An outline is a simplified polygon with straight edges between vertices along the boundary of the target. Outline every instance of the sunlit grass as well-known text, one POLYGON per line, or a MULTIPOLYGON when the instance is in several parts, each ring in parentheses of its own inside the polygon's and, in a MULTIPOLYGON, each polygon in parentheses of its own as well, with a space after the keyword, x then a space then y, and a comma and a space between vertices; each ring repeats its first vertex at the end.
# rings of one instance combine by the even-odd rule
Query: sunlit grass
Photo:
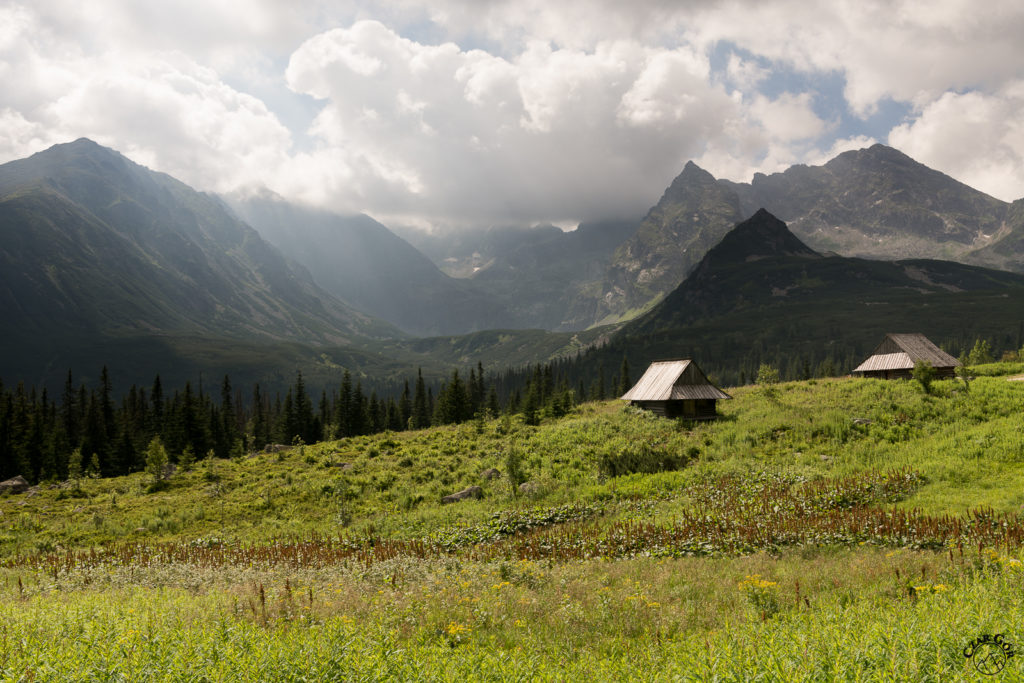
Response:
MULTIPOLYGON (((0 497, 0 599, 0 670, 6 679, 85 680, 544 680, 589 679, 984 680, 962 655, 963 646, 982 633, 1002 633, 1024 644, 1020 533, 1024 528, 1024 383, 1004 380, 1017 366, 987 366, 967 391, 961 382, 939 381, 929 396, 914 382, 843 379, 783 383, 774 394, 757 387, 734 388, 717 423, 696 425, 658 419, 611 402, 584 405, 565 418, 529 428, 516 419, 343 440, 228 461, 204 462, 174 476, 167 491, 148 493, 145 475, 41 487, 34 494, 0 497), (646 453, 685 460, 682 470, 608 477, 607 463, 643 462, 646 453), (500 470, 515 449, 532 489, 519 495, 503 475, 486 480, 484 470, 500 470), (443 506, 440 497, 471 485, 482 486, 484 498, 443 506)), ((1021 677, 1015 658, 1002 678, 1021 677)))

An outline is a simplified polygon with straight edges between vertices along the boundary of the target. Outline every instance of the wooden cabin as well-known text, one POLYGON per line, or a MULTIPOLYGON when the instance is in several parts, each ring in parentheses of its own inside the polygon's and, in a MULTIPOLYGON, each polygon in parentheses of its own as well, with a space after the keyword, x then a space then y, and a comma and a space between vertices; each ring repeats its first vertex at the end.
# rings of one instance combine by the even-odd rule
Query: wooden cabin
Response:
POLYGON ((907 334, 899 334, 889 333, 868 358, 852 371, 854 375, 884 379, 908 379, 912 377, 911 373, 917 361, 926 361, 936 370, 938 378, 949 378, 955 376, 955 368, 962 365, 957 359, 939 348, 922 334, 917 333, 907 334))
POLYGON ((699 420, 717 419, 717 401, 733 398, 711 383, 692 359, 655 360, 640 379, 621 399, 663 417, 699 420))

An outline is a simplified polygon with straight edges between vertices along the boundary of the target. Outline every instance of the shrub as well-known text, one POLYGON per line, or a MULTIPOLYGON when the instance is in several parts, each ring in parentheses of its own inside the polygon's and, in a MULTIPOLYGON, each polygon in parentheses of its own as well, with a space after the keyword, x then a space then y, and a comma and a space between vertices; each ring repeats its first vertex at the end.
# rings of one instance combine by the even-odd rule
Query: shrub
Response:
POLYGON ((518 495, 518 489, 520 485, 526 481, 527 477, 522 465, 522 457, 517 448, 513 447, 509 451, 504 461, 505 473, 514 496, 518 495))
POLYGON ((608 450, 601 454, 598 460, 598 469, 601 474, 608 477, 614 477, 637 473, 651 474, 653 473, 680 469, 686 465, 688 458, 680 453, 671 453, 661 448, 653 447, 649 444, 640 442, 630 444, 620 449, 614 450, 608 450))
POLYGON ((926 395, 931 393, 931 383, 937 378, 937 372, 931 364, 923 360, 918 360, 915 364, 911 374, 914 379, 919 382, 926 395))

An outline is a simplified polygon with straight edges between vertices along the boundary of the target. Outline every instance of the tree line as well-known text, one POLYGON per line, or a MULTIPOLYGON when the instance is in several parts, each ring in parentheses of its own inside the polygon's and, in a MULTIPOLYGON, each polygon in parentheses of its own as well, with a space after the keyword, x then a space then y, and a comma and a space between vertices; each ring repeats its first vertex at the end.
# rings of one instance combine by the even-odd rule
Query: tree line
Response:
POLYGON ((362 383, 346 369, 339 386, 315 395, 308 390, 300 371, 286 393, 268 393, 257 383, 250 392, 241 392, 225 375, 218 388, 212 392, 190 382, 170 392, 164 388, 158 374, 150 386, 133 386, 116 397, 105 366, 95 387, 76 382, 70 370, 59 397, 21 383, 8 388, 0 380, 0 479, 21 475, 33 483, 77 476, 117 476, 145 470, 148 445, 158 436, 172 463, 187 464, 206 457, 231 458, 275 444, 307 443, 388 431, 400 431, 495 417, 504 412, 525 412, 527 421, 534 424, 544 415, 560 416, 573 407, 578 397, 552 364, 531 366, 524 370, 488 377, 479 363, 467 373, 454 369, 445 382, 427 382, 420 371, 414 379, 404 381, 396 394, 383 397, 363 391, 362 383))

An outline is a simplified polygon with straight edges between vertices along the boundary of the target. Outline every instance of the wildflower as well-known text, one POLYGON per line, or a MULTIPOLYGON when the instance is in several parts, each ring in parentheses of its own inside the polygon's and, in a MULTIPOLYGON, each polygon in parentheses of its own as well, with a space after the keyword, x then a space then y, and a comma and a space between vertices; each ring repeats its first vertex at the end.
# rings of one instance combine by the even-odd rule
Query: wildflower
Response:
POLYGON ((468 626, 457 622, 450 622, 444 631, 450 636, 460 636, 469 633, 470 630, 468 626))
POLYGON ((763 580, 759 574, 753 574, 746 577, 744 581, 740 582, 737 586, 742 590, 764 590, 778 586, 777 582, 763 580))

